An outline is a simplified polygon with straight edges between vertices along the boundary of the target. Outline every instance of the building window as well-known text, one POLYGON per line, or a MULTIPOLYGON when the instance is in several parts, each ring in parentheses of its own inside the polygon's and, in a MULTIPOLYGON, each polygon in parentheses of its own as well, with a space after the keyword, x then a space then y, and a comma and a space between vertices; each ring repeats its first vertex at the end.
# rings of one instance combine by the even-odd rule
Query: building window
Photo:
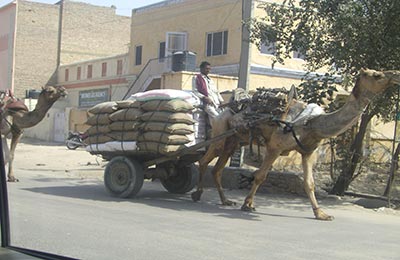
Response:
POLYGON ((101 76, 104 77, 107 75, 107 64, 108 63, 104 62, 102 64, 102 71, 101 76))
POLYGON ((275 55, 276 53, 276 42, 268 42, 270 41, 262 43, 260 47, 260 51, 262 54, 275 55))
POLYGON ((92 78, 92 75, 93 65, 88 65, 87 70, 87 78, 90 79, 92 78))
POLYGON ((221 31, 223 32, 207 33, 207 44, 206 48, 207 52, 207 56, 215 56, 220 55, 227 54, 228 38, 228 31, 221 31))
POLYGON ((68 81, 69 79, 69 69, 65 69, 65 81, 68 81))
POLYGON ((298 59, 303 59, 303 61, 306 57, 306 56, 305 52, 300 50, 301 51, 294 51, 293 54, 293 58, 298 59))
POLYGON ((158 57, 160 62, 163 62, 165 57, 166 51, 166 42, 160 42, 159 45, 159 53, 158 57))
POLYGON ((166 51, 165 56, 170 56, 174 53, 179 51, 183 51, 187 50, 187 36, 188 36, 186 32, 167 32, 166 35, 166 51))
POLYGON ((140 45, 141 46, 136 46, 135 51, 135 65, 141 65, 142 63, 142 46, 140 45))
POLYGON ((77 67, 77 80, 80 80, 81 78, 81 67, 77 67))
POLYGON ((123 65, 122 60, 117 60, 117 75, 122 75, 123 65))

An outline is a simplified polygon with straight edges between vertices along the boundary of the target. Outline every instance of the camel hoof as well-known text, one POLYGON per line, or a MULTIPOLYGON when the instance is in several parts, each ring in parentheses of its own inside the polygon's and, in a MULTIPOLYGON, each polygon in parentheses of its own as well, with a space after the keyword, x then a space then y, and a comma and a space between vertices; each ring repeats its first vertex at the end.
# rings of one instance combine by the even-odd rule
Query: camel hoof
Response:
POLYGON ((16 177, 11 177, 10 179, 9 177, 7 181, 10 182, 19 182, 19 179, 15 178, 16 177))
POLYGON ((317 220, 327 221, 331 221, 334 220, 334 216, 331 216, 327 215, 323 217, 316 217, 317 220))
POLYGON ((236 202, 229 200, 227 200, 223 202, 222 201, 222 205, 227 206, 235 206, 236 204, 236 202))
POLYGON ((256 211, 255 207, 253 207, 249 206, 245 204, 243 205, 242 205, 241 209, 242 211, 251 212, 256 211))
POLYGON ((330 221, 334 220, 334 216, 332 216, 328 215, 321 210, 320 209, 316 209, 315 211, 314 209, 314 214, 316 219, 319 220, 326 221, 330 221))
POLYGON ((191 195, 192 200, 195 202, 200 201, 201 195, 202 195, 202 191, 198 191, 200 190, 193 192, 191 195))

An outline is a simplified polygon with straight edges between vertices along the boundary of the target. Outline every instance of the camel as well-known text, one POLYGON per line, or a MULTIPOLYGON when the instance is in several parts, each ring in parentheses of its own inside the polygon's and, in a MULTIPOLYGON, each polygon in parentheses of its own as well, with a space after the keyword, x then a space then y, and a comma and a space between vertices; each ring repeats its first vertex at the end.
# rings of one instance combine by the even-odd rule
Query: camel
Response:
MULTIPOLYGON (((52 106, 60 97, 64 97, 66 94, 65 88, 61 87, 45 86, 42 90, 39 96, 37 104, 34 110, 30 111, 24 106, 13 106, 13 100, 5 104, 4 114, 2 115, 1 127, 0 131, 2 136, 5 137, 11 133, 11 142, 9 151, 8 172, 8 182, 16 182, 19 180, 14 176, 13 169, 13 161, 16 147, 23 133, 23 129, 32 127, 38 124, 45 116, 48 111, 52 106)), ((14 103, 20 102, 19 100, 14 103)))
MULTIPOLYGON (((269 170, 274 162, 280 155, 284 155, 293 150, 301 153, 304 178, 304 189, 309 198, 315 218, 319 220, 331 220, 335 218, 327 214, 320 208, 316 199, 314 190, 315 188, 312 170, 313 162, 313 154, 323 139, 334 137, 342 133, 356 123, 365 108, 374 97, 382 93, 391 86, 400 83, 400 71, 377 71, 366 69, 361 69, 355 85, 346 103, 338 110, 331 113, 323 114, 313 117, 305 117, 299 120, 294 119, 306 107, 305 103, 295 100, 291 101, 284 119, 289 122, 294 122, 291 127, 292 133, 283 130, 281 126, 268 124, 256 126, 260 131, 265 143, 265 156, 260 168, 254 172, 254 182, 240 210, 247 211, 255 211, 254 200, 257 189, 266 179, 269 170)), ((239 142, 246 142, 249 138, 249 130, 238 133, 221 141, 211 145, 206 153, 199 161, 200 178, 197 190, 192 193, 192 200, 199 201, 203 190, 203 177, 209 164, 214 158, 219 157, 212 171, 218 192, 223 205, 234 205, 235 203, 227 199, 222 191, 221 178, 222 171, 226 163, 235 150, 239 142)), ((229 111, 225 111, 216 120, 223 123, 217 128, 213 129, 213 135, 217 135, 232 127, 240 114, 234 115, 229 111)))

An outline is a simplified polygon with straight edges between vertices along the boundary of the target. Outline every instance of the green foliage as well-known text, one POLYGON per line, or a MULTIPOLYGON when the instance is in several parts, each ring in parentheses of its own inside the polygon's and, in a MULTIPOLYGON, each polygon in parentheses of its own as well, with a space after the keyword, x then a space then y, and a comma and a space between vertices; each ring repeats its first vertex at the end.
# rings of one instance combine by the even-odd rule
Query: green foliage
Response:
POLYGON ((334 94, 337 90, 335 82, 335 77, 327 73, 322 76, 317 75, 313 76, 305 76, 310 79, 302 82, 299 86, 298 91, 301 99, 308 103, 315 103, 325 108, 329 111, 334 110, 330 108, 334 99, 334 94))
POLYGON ((274 41, 278 50, 275 57, 275 62, 283 63, 285 58, 289 58, 291 53, 296 50, 306 51, 307 68, 311 71, 326 67, 334 69, 341 68, 337 73, 355 75, 362 67, 379 70, 394 69, 399 68, 400 62, 400 3, 396 0, 284 0, 283 5, 266 3, 259 5, 266 11, 267 16, 259 20, 254 20, 252 24, 252 41, 258 44, 267 41, 274 41))
MULTIPOLYGON (((262 18, 256 19, 251 22, 251 40, 259 45, 263 42, 275 42, 277 51, 274 58, 274 63, 284 63, 285 59, 290 58, 293 51, 301 50, 306 53, 306 69, 310 72, 323 69, 328 71, 326 76, 330 79, 319 82, 318 78, 306 77, 304 81, 300 86, 300 92, 306 101, 322 104, 322 100, 331 98, 331 91, 336 91, 331 79, 332 75, 342 76, 342 86, 347 89, 354 84, 355 76, 361 68, 368 68, 378 70, 400 69, 400 2, 396 0, 284 0, 283 4, 265 3, 260 4, 257 8, 263 8, 267 15, 262 18)), ((374 101, 370 106, 371 112, 386 121, 393 118, 397 96, 393 93, 388 93, 374 101)))
MULTIPOLYGON (((305 52, 306 70, 312 72, 322 70, 328 74, 320 79, 316 77, 305 77, 304 81, 300 86, 300 94, 306 101, 321 104, 326 100, 331 100, 335 85, 332 79, 333 75, 342 77, 341 85, 345 90, 354 85, 358 71, 362 68, 366 68, 378 70, 400 70, 400 2, 396 0, 284 0, 282 4, 263 3, 257 7, 265 9, 266 17, 252 20, 250 24, 251 41, 259 45, 264 42, 275 42, 276 52, 272 66, 276 63, 284 63, 285 59, 291 58, 292 51, 299 51, 305 52)), ((393 120, 397 101, 397 90, 393 88, 374 100, 370 104, 365 112, 355 139, 342 136, 341 149, 337 151, 340 159, 336 163, 342 163, 344 185, 335 187, 341 194, 354 173, 354 165, 358 163, 362 147, 362 140, 367 126, 372 117, 376 115, 385 121, 393 120)))

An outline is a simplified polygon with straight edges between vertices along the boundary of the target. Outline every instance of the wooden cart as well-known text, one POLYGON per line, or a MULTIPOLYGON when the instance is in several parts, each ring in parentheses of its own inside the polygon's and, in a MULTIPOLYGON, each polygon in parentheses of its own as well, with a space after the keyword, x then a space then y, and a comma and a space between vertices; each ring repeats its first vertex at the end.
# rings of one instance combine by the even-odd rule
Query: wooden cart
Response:
POLYGON ((207 140, 164 156, 159 155, 146 152, 135 151, 129 152, 124 151, 116 152, 91 151, 92 154, 100 154, 105 159, 109 161, 104 172, 104 183, 107 191, 113 196, 124 198, 133 197, 139 192, 143 185, 144 179, 160 179, 163 186, 168 192, 179 194, 183 194, 193 189, 198 181, 198 170, 194 163, 203 156, 205 152, 199 150, 213 143, 236 133, 236 129, 232 129, 224 133, 211 139, 207 140))

